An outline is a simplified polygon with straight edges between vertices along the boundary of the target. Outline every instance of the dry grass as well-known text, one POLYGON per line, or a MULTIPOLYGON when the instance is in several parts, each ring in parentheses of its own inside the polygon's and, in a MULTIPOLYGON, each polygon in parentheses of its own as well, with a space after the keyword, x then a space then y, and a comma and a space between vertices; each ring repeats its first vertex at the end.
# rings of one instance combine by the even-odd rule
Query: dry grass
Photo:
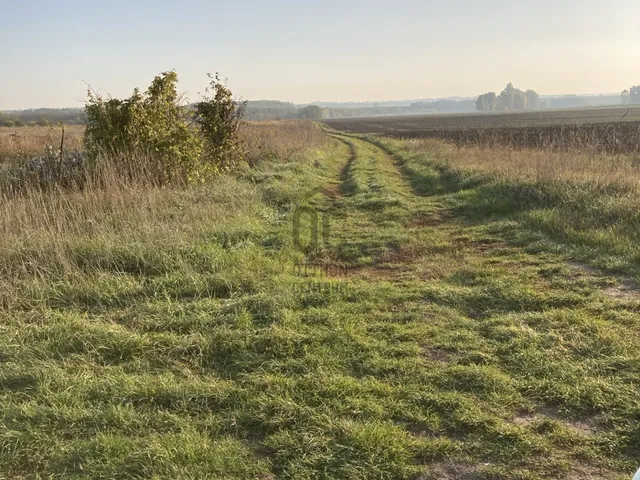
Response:
MULTIPOLYGON (((0 127, 0 160, 8 158, 24 157, 41 153, 49 146, 57 150, 60 146, 62 133, 62 127, 33 127, 28 126, 15 128, 0 127)), ((65 126, 65 136, 64 147, 68 150, 81 150, 82 146, 84 127, 75 125, 76 126, 65 126)))
MULTIPOLYGON (((25 281, 33 278, 34 272, 43 280, 78 274, 78 250, 92 244, 98 250, 139 252, 143 250, 152 256, 154 251, 172 249, 180 250, 184 245, 209 242, 212 232, 232 233, 235 229, 260 228, 248 222, 243 223, 242 218, 257 218, 255 210, 260 204, 256 191, 245 182, 239 182, 232 176, 223 176, 208 184, 186 189, 178 187, 161 188, 153 184, 153 176, 133 167, 146 163, 131 161, 132 166, 127 171, 136 172, 133 178, 123 176, 116 168, 116 162, 105 162, 104 168, 94 173, 78 192, 53 186, 45 191, 36 185, 22 188, 17 196, 0 181, 0 271, 4 279, 0 296, 0 305, 13 306, 25 294, 25 281), (229 212, 229 205, 233 205, 234 212, 229 212)), ((288 158, 325 143, 324 133, 311 123, 273 123, 244 125, 242 134, 248 149, 247 156, 254 164, 267 157, 288 158)), ((22 146, 36 152, 39 144, 55 137, 55 130, 26 127, 19 130, 22 146)), ((4 152, 16 153, 17 147, 4 130, 2 136, 4 152)), ((73 136, 81 137, 82 128, 72 127, 73 136)))
POLYGON ((0 195, 0 309, 32 308, 56 296, 56 289, 66 290, 99 284, 104 271, 119 271, 133 273, 148 268, 180 272, 190 272, 198 269, 193 258, 206 258, 199 250, 205 250, 213 235, 229 234, 247 228, 259 231, 260 225, 249 219, 257 218, 260 205, 258 192, 246 183, 224 175, 210 184, 187 189, 179 188, 160 188, 147 184, 132 185, 116 180, 106 188, 91 184, 81 191, 27 189, 19 195, 0 195))
MULTIPOLYGON (((275 157, 286 159, 300 151, 312 148, 320 148, 326 145, 327 137, 318 126, 310 122, 300 121, 274 121, 270 122, 247 122, 242 125, 240 135, 245 144, 248 161, 253 164, 266 157, 275 157)), ((0 127, 0 159, 21 158, 42 153, 47 147, 51 146, 57 151, 61 144, 62 127, 24 127, 14 128, 0 127)), ((65 126, 65 136, 64 147, 68 150, 82 150, 84 126, 65 126)))
POLYGON ((240 134, 245 144, 248 162, 252 165, 265 158, 275 158, 286 160, 297 153, 311 149, 318 149, 326 146, 329 139, 319 126, 307 121, 273 121, 271 122, 248 122, 243 124, 240 134))
POLYGON ((640 184, 640 156, 633 154, 608 155, 596 152, 563 152, 532 149, 516 149, 505 147, 484 148, 472 146, 460 147, 433 139, 416 139, 407 141, 408 148, 415 153, 426 154, 436 163, 442 166, 478 173, 484 173, 497 176, 503 179, 551 183, 559 181, 596 184, 602 186, 617 186, 637 188, 640 184))
MULTIPOLYGON (((122 157, 102 158, 100 162, 89 169, 74 166, 74 157, 64 157, 73 171, 62 169, 58 154, 62 138, 62 127, 21 127, 16 129, 0 128, 0 195, 9 195, 26 190, 62 186, 75 189, 84 188, 89 182, 89 189, 124 183, 128 185, 157 185, 157 179, 163 175, 157 171, 158 164, 152 158, 126 156, 122 157), (37 162, 23 170, 24 161, 39 156, 38 162, 49 162, 45 168, 37 162)), ((302 152, 321 149, 327 146, 328 138, 319 126, 310 122, 298 121, 278 122, 250 122, 242 124, 239 135, 244 147, 247 164, 253 166, 266 159, 286 162, 302 152)), ((64 151, 82 151, 84 129, 80 126, 64 127, 64 151)))

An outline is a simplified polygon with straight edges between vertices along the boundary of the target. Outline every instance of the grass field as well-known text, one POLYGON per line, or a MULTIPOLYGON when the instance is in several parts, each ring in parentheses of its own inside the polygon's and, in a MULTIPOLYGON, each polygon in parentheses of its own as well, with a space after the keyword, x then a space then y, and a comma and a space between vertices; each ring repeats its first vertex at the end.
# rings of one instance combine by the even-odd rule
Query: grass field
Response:
POLYGON ((64 143, 62 140, 62 127, 58 126, 46 127, 33 126, 35 127, 22 127, 16 128, 0 127, 0 161, 19 158, 27 158, 34 155, 43 153, 49 147, 53 148, 55 151, 59 151, 62 142, 65 149, 72 150, 81 150, 84 131, 84 127, 80 126, 65 126, 64 143))
MULTIPOLYGON (((63 126, 39 127, 22 127, 16 128, 0 127, 0 161, 18 161, 31 158, 51 149, 55 153, 59 152, 61 144, 65 150, 78 151, 83 151, 84 126, 72 125, 66 125, 63 133, 63 126)), ((247 122, 243 124, 240 134, 246 150, 249 163, 253 163, 263 158, 276 156, 288 157, 300 149, 300 144, 312 147, 319 142, 320 132, 316 129, 309 129, 304 123, 292 121, 286 122, 247 122)))
POLYGON ((638 174, 631 158, 502 149, 457 148, 432 140, 406 141, 333 132, 330 138, 307 123, 272 123, 247 132, 252 167, 187 190, 126 187, 5 197, 0 212, 0 478, 377 479, 629 479, 640 463, 640 372, 639 311, 638 174), (310 235, 314 213, 320 224, 317 243, 310 235))

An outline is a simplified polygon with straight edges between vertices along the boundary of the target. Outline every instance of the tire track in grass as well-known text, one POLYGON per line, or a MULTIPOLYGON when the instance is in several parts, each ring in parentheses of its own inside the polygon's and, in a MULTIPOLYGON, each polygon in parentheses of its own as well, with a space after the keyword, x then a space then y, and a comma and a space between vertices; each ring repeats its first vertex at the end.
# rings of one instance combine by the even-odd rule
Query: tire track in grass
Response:
POLYGON ((368 181, 367 190, 380 190, 375 185, 385 184, 397 194, 407 197, 411 197, 411 189, 408 181, 404 174, 400 171, 394 159, 384 150, 375 144, 365 140, 345 135, 332 135, 332 137, 348 146, 351 156, 348 163, 347 168, 343 173, 343 181, 347 182, 357 173, 353 170, 359 162, 360 168, 366 170, 369 176, 368 181), (370 164, 368 169, 366 163, 367 159, 370 164))
POLYGON ((335 135, 331 135, 331 137, 346 146, 349 152, 349 156, 344 166, 340 172, 340 191, 343 196, 348 196, 355 193, 351 184, 349 184, 349 180, 353 166, 353 165, 357 158, 357 154, 354 145, 340 136, 335 135))
POLYGON ((349 148, 349 158, 340 176, 344 195, 331 211, 338 223, 333 230, 337 232, 335 255, 337 260, 360 269, 360 274, 393 281, 406 278, 416 255, 415 249, 405 248, 409 244, 415 244, 416 225, 434 210, 431 200, 417 197, 412 190, 410 183, 393 157, 378 146, 365 140, 344 135, 331 135, 349 148))

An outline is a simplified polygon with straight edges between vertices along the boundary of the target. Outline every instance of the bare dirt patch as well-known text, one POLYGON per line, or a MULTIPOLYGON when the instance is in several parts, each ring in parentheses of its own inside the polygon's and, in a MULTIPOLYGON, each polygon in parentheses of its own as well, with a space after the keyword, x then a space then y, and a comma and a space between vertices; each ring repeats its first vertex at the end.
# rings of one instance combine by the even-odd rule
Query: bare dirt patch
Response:
POLYGON ((482 478, 475 466, 463 462, 447 461, 433 464, 429 467, 429 471, 419 478, 421 480, 477 480, 482 478))
POLYGON ((390 266, 370 266, 361 268, 357 273, 360 276, 371 279, 380 280, 390 280, 399 278, 407 270, 402 268, 390 266))
POLYGON ((330 197, 334 199, 338 199, 341 198, 343 192, 342 191, 342 186, 339 184, 330 184, 325 186, 324 190, 328 193, 330 197))
POLYGON ((581 262, 573 261, 569 261, 568 266, 575 270, 577 270, 588 273, 594 275, 602 275, 602 272, 598 269, 587 264, 581 262))
POLYGON ((414 280, 418 278, 425 281, 435 280, 443 278, 450 273, 450 262, 448 258, 442 259, 427 255, 424 251, 414 248, 403 248, 391 245, 382 253, 377 257, 374 264, 353 271, 356 275, 378 280, 393 281, 414 280))
POLYGON ((449 350, 435 347, 427 346, 423 347, 424 356, 429 359, 434 361, 443 362, 451 362, 455 357, 455 353, 449 350))
POLYGON ((427 227, 436 227, 441 225, 447 222, 453 218, 452 213, 444 211, 446 212, 420 212, 413 217, 408 223, 408 227, 416 229, 427 227))
POLYGON ((453 246, 459 249, 469 249, 475 252, 482 254, 497 250, 504 250, 512 247, 507 242, 497 239, 489 239, 473 240, 463 237, 457 237, 452 239, 453 246))
POLYGON ((581 465, 579 466, 574 466, 569 474, 565 478, 568 480, 598 480, 619 478, 619 477, 601 468, 591 466, 587 465, 581 465))
POLYGON ((472 243, 474 250, 479 253, 485 253, 490 252, 496 250, 501 250, 510 248, 509 244, 505 242, 500 241, 482 242, 472 243))
POLYGON ((552 407, 539 407, 532 413, 526 413, 518 416, 513 419, 514 424, 522 426, 528 426, 538 421, 545 420, 552 420, 560 424, 568 429, 585 436, 591 436, 596 434, 599 432, 599 428, 593 424, 583 420, 574 420, 568 419, 559 413, 558 410, 552 407))
MULTIPOLYGON (((617 277, 620 284, 601 289, 604 294, 612 298, 623 300, 640 300, 640 285, 632 279, 624 277, 617 277)), ((598 278, 606 276, 606 273, 596 268, 584 263, 575 261, 571 261, 567 263, 570 268, 589 277, 598 278)))
POLYGON ((621 284, 616 286, 605 289, 604 293, 613 298, 616 298, 624 300, 635 300, 640 299, 640 288, 637 283, 633 281, 628 279, 624 279, 621 284))

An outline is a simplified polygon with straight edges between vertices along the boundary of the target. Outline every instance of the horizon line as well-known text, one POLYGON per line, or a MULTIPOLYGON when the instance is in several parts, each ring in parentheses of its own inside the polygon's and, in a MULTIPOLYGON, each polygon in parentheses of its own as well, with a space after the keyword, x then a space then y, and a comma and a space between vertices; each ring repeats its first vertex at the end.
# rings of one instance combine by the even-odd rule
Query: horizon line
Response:
MULTIPOLYGON (((421 101, 434 102, 441 100, 450 100, 459 99, 458 101, 472 100, 480 95, 471 96, 453 95, 451 96, 396 99, 378 100, 317 100, 310 102, 296 102, 271 98, 252 99, 244 101, 250 102, 273 101, 292 104, 295 106, 303 106, 316 105, 324 103, 343 104, 365 104, 380 103, 403 102, 417 102, 421 101)), ((622 94, 615 92, 609 92, 605 93, 573 93, 539 94, 541 98, 549 98, 571 96, 582 96, 586 97, 607 96, 613 96, 622 94)), ((80 106, 72 106, 54 107, 40 106, 38 107, 28 107, 8 109, 0 109, 2 113, 47 109, 53 110, 74 109, 80 109, 85 108, 80 106)))

